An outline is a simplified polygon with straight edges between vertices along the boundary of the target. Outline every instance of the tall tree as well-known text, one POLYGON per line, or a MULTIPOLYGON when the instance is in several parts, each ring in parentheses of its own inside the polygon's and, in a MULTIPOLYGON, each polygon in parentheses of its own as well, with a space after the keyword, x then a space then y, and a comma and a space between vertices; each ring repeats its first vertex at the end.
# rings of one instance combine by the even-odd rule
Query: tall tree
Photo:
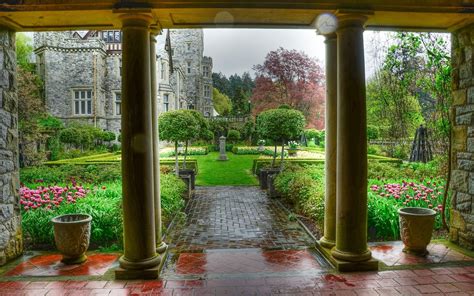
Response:
POLYGON ((232 109, 232 105, 231 101, 227 95, 223 94, 216 88, 214 88, 213 91, 213 104, 215 109, 219 115, 224 116, 228 115, 231 111, 232 109))
POLYGON ((302 52, 294 50, 288 50, 280 47, 279 49, 268 53, 263 64, 254 66, 257 76, 255 83, 255 88, 251 97, 251 101, 253 108, 253 113, 256 115, 265 110, 275 108, 281 105, 285 104, 303 113, 307 121, 308 127, 320 129, 324 129, 324 76, 322 68, 315 59, 311 58, 302 52))

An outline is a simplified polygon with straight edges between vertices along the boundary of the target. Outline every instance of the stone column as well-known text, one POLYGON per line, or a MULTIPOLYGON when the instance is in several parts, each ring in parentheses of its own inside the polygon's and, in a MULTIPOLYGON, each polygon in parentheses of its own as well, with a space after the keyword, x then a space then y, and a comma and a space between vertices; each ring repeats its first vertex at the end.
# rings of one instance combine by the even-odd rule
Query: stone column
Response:
POLYGON ((116 278, 152 278, 158 276, 157 270, 160 263, 160 257, 156 252, 154 203, 153 142, 150 64, 150 24, 152 20, 148 15, 132 14, 122 15, 123 28, 122 65, 122 150, 123 200, 124 236, 124 254, 120 259, 120 269, 116 271, 116 278))
POLYGON ((474 24, 470 24, 453 32, 451 40, 452 48, 452 79, 453 101, 451 110, 453 126, 451 144, 451 178, 450 187, 452 191, 452 195, 450 213, 450 228, 449 239, 453 242, 469 250, 474 250, 474 54, 474 24))
POLYGON ((325 192, 325 205, 324 228, 324 234, 319 243, 324 247, 331 248, 335 245, 336 227, 336 179, 337 157, 337 35, 334 33, 325 36, 326 52, 326 104, 325 127, 326 131, 325 138, 326 151, 325 158, 325 173, 326 177, 325 192))
POLYGON ((161 203, 160 182, 160 168, 159 145, 159 132, 158 119, 159 113, 158 109, 157 86, 156 61, 156 37, 159 33, 159 30, 153 30, 150 35, 150 66, 151 88, 152 119, 153 162, 154 182, 154 200, 155 222, 157 252, 160 254, 165 253, 167 246, 162 240, 161 203))
POLYGON ((364 62, 363 25, 367 18, 358 14, 346 14, 339 17, 339 26, 337 32, 337 67, 338 71, 337 102, 337 185, 336 194, 337 198, 336 221, 336 245, 332 252, 334 258, 345 261, 354 262, 366 261, 372 258, 367 246, 367 151, 366 118, 365 75, 364 62))
POLYGON ((0 266, 17 257, 22 254, 23 250, 19 196, 18 192, 19 188, 19 171, 18 128, 18 106, 16 74, 15 32, 0 27, 0 140, 0 266))

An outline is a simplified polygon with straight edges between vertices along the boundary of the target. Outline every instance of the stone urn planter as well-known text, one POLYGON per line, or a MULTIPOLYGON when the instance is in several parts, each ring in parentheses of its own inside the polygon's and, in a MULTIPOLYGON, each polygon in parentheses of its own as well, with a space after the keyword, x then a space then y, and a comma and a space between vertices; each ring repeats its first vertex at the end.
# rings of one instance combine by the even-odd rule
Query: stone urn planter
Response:
POLYGON ((260 188, 264 190, 268 189, 268 175, 272 174, 277 174, 280 172, 280 168, 275 168, 269 167, 267 168, 261 168, 259 174, 259 178, 260 188))
POLYGON ((268 197, 272 198, 276 198, 279 197, 279 193, 276 189, 274 185, 275 178, 279 175, 276 173, 273 174, 268 174, 267 177, 267 183, 268 187, 267 192, 268 197))
POLYGON ((298 149, 299 150, 301 149, 297 148, 288 148, 287 151, 288 151, 288 155, 291 156, 297 156, 298 149))
POLYGON ((401 238, 405 246, 403 250, 405 252, 417 255, 424 256, 428 254, 428 252, 426 248, 430 242, 434 226, 436 211, 427 208, 409 207, 398 209, 400 225, 400 232, 401 238))
POLYGON ((195 188, 195 171, 192 169, 180 169, 179 172, 179 176, 181 177, 185 176, 189 176, 190 184, 191 189, 194 190, 195 188))
POLYGON ((65 215, 57 216, 51 220, 54 227, 54 237, 56 246, 63 256, 61 262, 68 264, 79 264, 85 262, 87 259, 86 252, 89 246, 92 216, 85 214, 67 214, 65 215))

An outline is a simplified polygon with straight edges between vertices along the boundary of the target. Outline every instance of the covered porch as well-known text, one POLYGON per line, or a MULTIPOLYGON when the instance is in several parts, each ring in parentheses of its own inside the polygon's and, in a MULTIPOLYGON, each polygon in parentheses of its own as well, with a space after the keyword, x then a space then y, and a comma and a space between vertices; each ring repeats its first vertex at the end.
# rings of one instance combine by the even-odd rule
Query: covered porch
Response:
POLYGON ((15 1, 0 5, 1 47, 0 145, 1 179, 0 219, 5 226, 1 231, 0 260, 2 264, 19 256, 23 253, 18 198, 18 183, 17 102, 15 76, 15 31, 30 31, 85 29, 119 29, 123 31, 122 86, 122 159, 123 181, 124 249, 115 277, 119 279, 158 278, 167 245, 161 239, 158 136, 156 93, 155 37, 165 28, 208 28, 212 27, 255 28, 266 27, 315 29, 317 17, 324 12, 334 16, 337 21, 326 33, 326 196, 324 238, 317 245, 339 271, 353 271, 376 270, 378 265, 367 245, 367 146, 363 33, 365 29, 408 30, 453 32, 453 117, 454 128, 453 141, 452 186, 454 202, 451 225, 451 240, 465 248, 474 249, 473 171, 472 166, 474 146, 473 121, 474 83, 473 76, 474 24, 473 5, 462 1, 424 1, 423 5, 408 1, 323 1, 316 3, 308 1, 218 1, 85 1, 61 1, 24 1, 18 5, 15 1), (469 209, 458 210, 455 203, 458 195, 471 198, 469 209))

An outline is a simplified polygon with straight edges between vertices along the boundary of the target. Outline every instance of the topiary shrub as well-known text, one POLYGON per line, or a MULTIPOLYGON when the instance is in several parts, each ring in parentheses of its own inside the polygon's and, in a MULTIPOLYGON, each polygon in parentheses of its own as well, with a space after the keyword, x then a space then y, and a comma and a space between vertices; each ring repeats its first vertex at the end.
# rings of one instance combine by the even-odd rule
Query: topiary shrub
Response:
POLYGON ((229 130, 227 136, 227 140, 232 143, 234 143, 240 140, 240 132, 236 130, 229 130))
POLYGON ((178 142, 187 142, 193 139, 200 134, 201 130, 201 126, 202 122, 199 122, 196 118, 195 114, 186 110, 177 110, 166 112, 160 115, 159 120, 159 131, 161 139, 175 143, 175 170, 176 176, 179 176, 178 149, 178 142))
POLYGON ((289 109, 282 109, 270 109, 259 114, 257 118, 257 128, 260 138, 272 140, 275 144, 272 166, 274 166, 277 155, 277 143, 281 143, 282 150, 281 166, 283 166, 284 154, 284 146, 287 141, 298 139, 302 133, 306 123, 303 113, 297 110, 289 109))

